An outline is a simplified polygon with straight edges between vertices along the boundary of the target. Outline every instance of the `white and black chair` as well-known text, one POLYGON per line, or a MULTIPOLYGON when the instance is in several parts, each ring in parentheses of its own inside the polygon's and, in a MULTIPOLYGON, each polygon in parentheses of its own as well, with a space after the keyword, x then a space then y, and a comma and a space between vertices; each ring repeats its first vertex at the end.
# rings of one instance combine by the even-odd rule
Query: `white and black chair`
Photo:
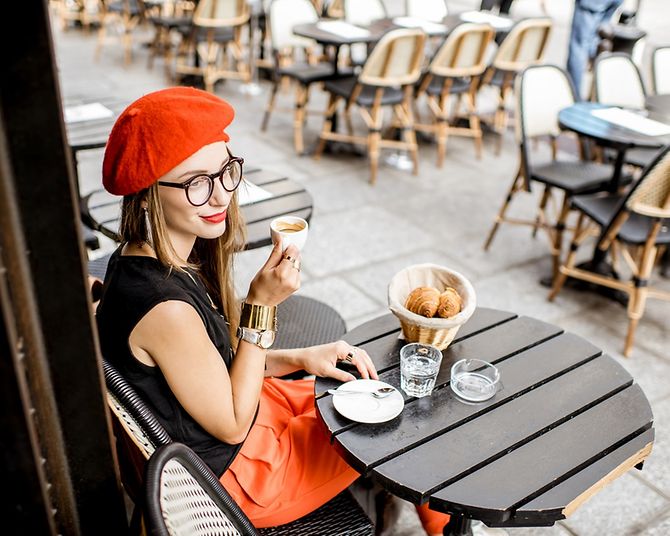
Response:
POLYGON ((448 8, 445 0, 406 0, 406 12, 407 16, 426 20, 432 22, 441 23, 448 14, 448 8))
POLYGON ((655 94, 670 94, 670 46, 656 47, 652 53, 652 78, 653 90, 655 94))
MULTIPOLYGON (((293 134, 295 152, 301 155, 304 151, 303 126, 306 120, 310 89, 315 84, 335 78, 333 62, 321 61, 315 51, 317 43, 312 40, 293 34, 292 29, 297 24, 316 22, 319 17, 310 0, 273 0, 270 5, 268 17, 274 62, 273 71, 273 84, 261 127, 261 131, 266 131, 271 114, 274 109, 278 91, 285 79, 292 80, 296 86, 294 105, 293 134), (303 57, 296 59, 297 53, 303 57)), ((344 71, 342 76, 348 73, 344 71)))
POLYGON ((347 489, 320 508, 296 521, 270 528, 256 529, 225 489, 216 476, 193 450, 181 443, 172 443, 157 450, 146 465, 145 508, 148 532, 152 536, 311 536, 325 534, 333 536, 372 536, 375 527, 347 489))
MULTIPOLYGON (((550 242, 555 272, 557 271, 562 244, 562 238, 570 207, 570 200, 573 196, 604 191, 610 187, 613 175, 613 167, 609 165, 558 156, 556 141, 561 132, 558 122, 558 114, 560 110, 573 104, 577 98, 575 90, 567 73, 556 65, 539 65, 526 68, 516 80, 515 91, 517 102, 517 112, 515 118, 516 134, 520 157, 519 168, 485 243, 485 249, 489 248, 501 223, 531 225, 534 235, 538 229, 546 231, 550 242), (534 184, 543 189, 535 219, 521 219, 507 216, 508 208, 518 192, 530 192, 534 184), (531 142, 535 139, 545 139, 551 142, 551 157, 540 163, 531 153, 531 142), (554 216, 549 216, 548 209, 554 203, 558 209, 554 216), (554 192, 562 193, 562 199, 554 200, 554 192)), ((623 184, 630 181, 630 177, 623 177, 623 184)))

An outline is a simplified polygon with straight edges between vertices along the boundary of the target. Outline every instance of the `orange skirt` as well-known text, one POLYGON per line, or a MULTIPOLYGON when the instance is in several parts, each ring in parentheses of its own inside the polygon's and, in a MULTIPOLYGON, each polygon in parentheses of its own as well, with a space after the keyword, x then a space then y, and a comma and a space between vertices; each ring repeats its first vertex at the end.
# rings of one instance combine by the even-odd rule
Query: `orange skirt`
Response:
MULTIPOLYGON (((262 528, 280 525, 293 521, 319 508, 354 482, 360 475, 337 454, 316 416, 314 404, 314 380, 286 381, 269 377, 264 382, 257 418, 237 456, 220 480, 226 489, 256 527, 262 528)), ((421 507, 419 513, 424 527, 431 533, 439 533, 450 517, 421 507)))

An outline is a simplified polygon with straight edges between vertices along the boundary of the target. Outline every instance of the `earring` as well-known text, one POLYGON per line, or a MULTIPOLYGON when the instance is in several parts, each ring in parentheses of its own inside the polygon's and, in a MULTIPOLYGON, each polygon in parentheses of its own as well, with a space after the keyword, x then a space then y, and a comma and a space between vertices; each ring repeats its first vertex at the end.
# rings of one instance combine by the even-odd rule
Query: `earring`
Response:
POLYGON ((145 206, 144 211, 145 233, 145 241, 149 246, 153 247, 153 239, 152 232, 151 223, 148 210, 145 206))

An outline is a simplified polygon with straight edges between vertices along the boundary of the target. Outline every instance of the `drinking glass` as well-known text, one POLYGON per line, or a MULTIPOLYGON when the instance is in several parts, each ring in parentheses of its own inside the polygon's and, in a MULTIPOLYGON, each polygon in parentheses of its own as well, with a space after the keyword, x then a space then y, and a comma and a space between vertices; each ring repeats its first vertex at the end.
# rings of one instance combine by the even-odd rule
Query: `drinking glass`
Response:
POLYGON ((430 395, 434 387, 442 358, 442 352, 437 348, 428 344, 416 343, 411 343, 401 347, 400 354, 401 388, 407 395, 419 398, 430 395))

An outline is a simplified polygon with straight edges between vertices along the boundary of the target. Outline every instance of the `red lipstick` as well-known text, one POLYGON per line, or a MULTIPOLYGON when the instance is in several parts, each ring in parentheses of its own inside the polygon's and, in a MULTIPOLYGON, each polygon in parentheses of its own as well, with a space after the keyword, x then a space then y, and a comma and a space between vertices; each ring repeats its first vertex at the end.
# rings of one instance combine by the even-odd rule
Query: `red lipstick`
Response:
POLYGON ((228 212, 224 210, 223 212, 209 216, 200 216, 203 220, 208 221, 206 222, 217 224, 222 222, 226 219, 227 213, 228 212))

